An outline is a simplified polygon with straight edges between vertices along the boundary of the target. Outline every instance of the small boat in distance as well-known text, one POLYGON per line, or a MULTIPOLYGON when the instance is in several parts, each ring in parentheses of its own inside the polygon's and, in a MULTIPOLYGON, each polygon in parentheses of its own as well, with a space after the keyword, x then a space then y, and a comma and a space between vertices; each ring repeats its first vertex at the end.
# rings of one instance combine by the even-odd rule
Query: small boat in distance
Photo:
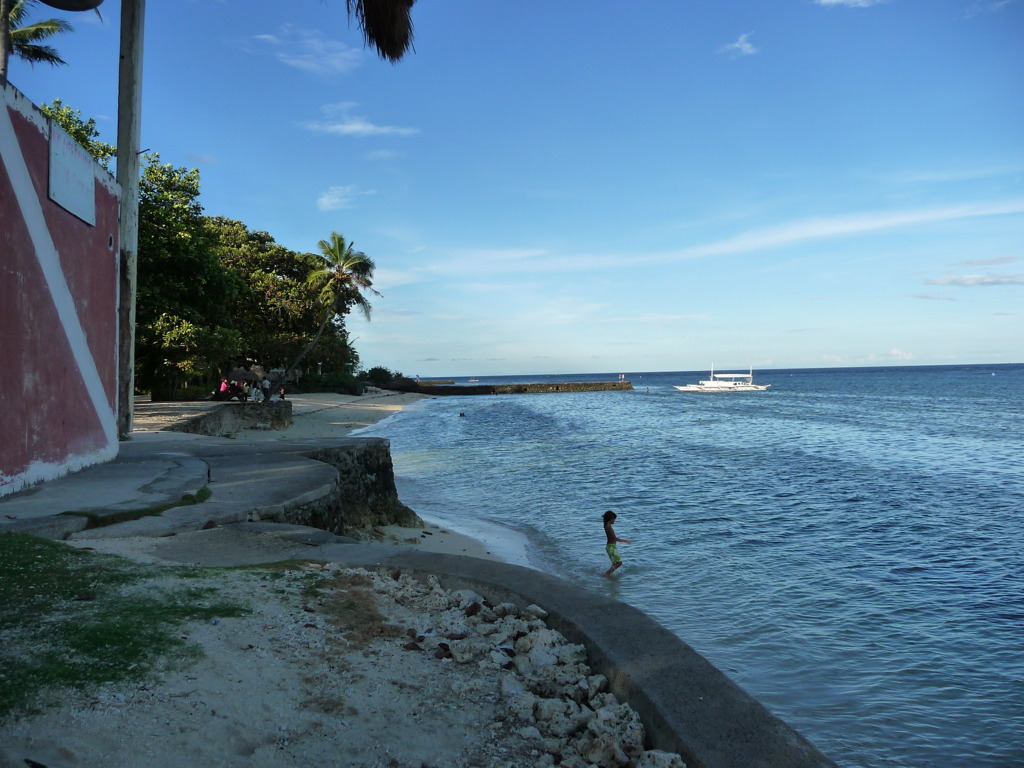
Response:
POLYGON ((772 385, 768 384, 753 384, 752 367, 748 373, 715 373, 712 365, 710 379, 702 380, 696 384, 684 385, 674 385, 676 389, 682 392, 732 392, 755 391, 765 391, 772 385))

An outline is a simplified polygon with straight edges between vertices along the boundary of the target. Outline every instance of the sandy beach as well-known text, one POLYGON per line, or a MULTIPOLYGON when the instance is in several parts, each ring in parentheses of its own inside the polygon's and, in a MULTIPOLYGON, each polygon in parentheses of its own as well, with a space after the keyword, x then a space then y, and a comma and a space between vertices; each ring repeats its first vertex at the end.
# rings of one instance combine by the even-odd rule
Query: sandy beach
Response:
MULTIPOLYGON (((635 713, 607 692, 604 677, 590 673, 584 651, 545 626, 543 606, 491 605, 478 594, 445 591, 435 582, 420 583, 403 574, 355 571, 330 563, 308 563, 294 568, 206 569, 200 583, 189 579, 190 589, 209 588, 225 599, 244 604, 248 614, 189 625, 181 634, 193 653, 166 664, 141 682, 102 685, 76 691, 48 691, 39 714, 16 716, 0 723, 0 768, 29 765, 60 766, 341 766, 413 768, 455 766, 681 766, 678 756, 644 750, 643 730, 635 713)), ((235 439, 251 441, 349 434, 393 414, 421 396, 388 393, 359 398, 336 395, 293 396, 294 425, 285 432, 253 431, 238 434, 235 439)), ((390 526, 378 532, 380 540, 432 552, 498 559, 485 544, 429 521, 424 529, 390 526)), ((146 563, 154 572, 154 589, 166 588, 171 565, 152 557, 152 541, 114 538, 83 541, 82 546, 146 563)))
POLYGON ((287 399, 292 403, 293 425, 290 429, 268 431, 246 430, 235 435, 235 440, 251 442, 300 438, 334 437, 346 435, 374 424, 425 398, 418 394, 382 391, 358 396, 320 393, 311 394, 288 395, 287 399))

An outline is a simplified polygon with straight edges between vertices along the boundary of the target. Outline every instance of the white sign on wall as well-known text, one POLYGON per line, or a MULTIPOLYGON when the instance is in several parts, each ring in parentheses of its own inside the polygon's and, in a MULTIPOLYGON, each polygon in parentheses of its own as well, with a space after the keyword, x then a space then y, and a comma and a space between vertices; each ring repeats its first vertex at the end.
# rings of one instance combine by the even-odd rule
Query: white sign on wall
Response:
POLYGON ((95 192, 95 160, 89 153, 63 130, 51 122, 49 168, 49 196, 51 200, 90 225, 96 225, 95 192))

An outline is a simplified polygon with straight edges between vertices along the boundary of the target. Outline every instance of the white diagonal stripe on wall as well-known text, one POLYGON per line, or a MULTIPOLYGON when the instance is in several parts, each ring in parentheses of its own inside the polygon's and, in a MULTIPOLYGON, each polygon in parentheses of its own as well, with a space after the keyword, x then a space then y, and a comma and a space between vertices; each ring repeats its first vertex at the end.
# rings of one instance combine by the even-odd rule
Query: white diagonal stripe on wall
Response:
POLYGON ((7 104, 0 100, 0 154, 4 159, 9 178, 51 296, 85 387, 109 444, 116 445, 116 421, 107 399, 99 373, 75 308, 75 304, 60 264, 59 257, 46 223, 42 208, 15 132, 7 104))

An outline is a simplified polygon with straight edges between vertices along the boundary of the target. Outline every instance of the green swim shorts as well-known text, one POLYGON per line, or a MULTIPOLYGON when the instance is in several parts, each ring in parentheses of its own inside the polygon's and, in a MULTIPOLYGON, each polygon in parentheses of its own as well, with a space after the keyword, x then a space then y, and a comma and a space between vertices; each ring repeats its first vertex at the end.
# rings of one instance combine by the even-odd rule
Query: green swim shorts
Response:
POLYGON ((613 542, 606 545, 606 551, 612 563, 612 564, 621 563, 622 561, 620 556, 617 550, 617 544, 613 542))

